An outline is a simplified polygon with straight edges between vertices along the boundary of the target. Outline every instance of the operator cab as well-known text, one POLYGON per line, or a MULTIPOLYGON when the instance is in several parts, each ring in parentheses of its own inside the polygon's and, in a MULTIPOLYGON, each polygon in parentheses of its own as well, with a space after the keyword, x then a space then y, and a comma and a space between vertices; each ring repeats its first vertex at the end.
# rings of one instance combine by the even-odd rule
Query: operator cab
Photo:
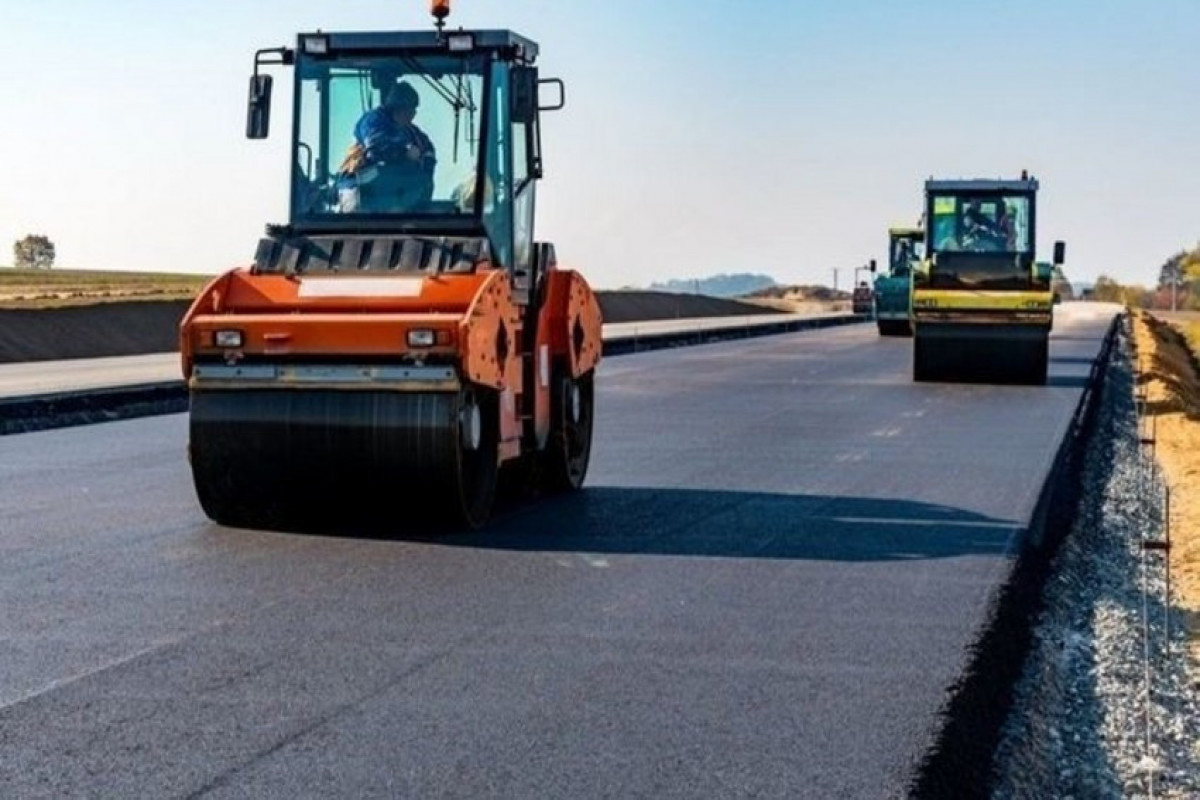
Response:
POLYGON ((305 265, 338 269, 384 268, 393 271, 430 271, 431 257, 406 258, 401 251, 416 252, 412 241, 466 246, 467 256, 437 262, 434 270, 464 271, 484 261, 527 278, 535 271, 534 221, 536 182, 542 175, 538 113, 563 107, 563 82, 538 79, 536 43, 508 30, 444 32, 440 27, 435 32, 303 33, 294 48, 259 51, 251 84, 247 136, 255 140, 267 137, 270 115, 271 76, 259 72, 266 65, 294 65, 293 137, 289 223, 271 228, 256 261, 261 272, 282 258, 290 271, 303 271, 305 265), (539 96, 548 84, 559 91, 553 102, 540 105, 539 96), (281 251, 290 246, 303 252, 285 259, 281 251))
MULTIPOLYGON (((1023 174, 1019 180, 931 180, 926 183, 926 218, 929 222, 926 240, 930 260, 928 269, 917 275, 918 282, 930 288, 1028 291, 1048 288, 1049 276, 1035 266, 1037 180, 1023 174)), ((1056 244, 1056 264, 1061 262, 1056 244)))
POLYGON ((907 277, 911 270, 911 262, 924 260, 925 251, 924 231, 918 228, 894 228, 889 230, 889 276, 894 277, 907 277))

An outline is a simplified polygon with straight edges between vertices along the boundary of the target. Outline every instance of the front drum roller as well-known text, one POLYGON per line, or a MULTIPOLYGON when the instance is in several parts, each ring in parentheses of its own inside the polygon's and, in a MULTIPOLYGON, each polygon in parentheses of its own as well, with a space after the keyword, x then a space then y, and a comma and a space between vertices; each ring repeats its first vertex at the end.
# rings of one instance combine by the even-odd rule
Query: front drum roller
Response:
POLYGON ((928 382, 937 380, 940 375, 939 370, 941 365, 936 362, 937 354, 934 352, 936 345, 925 337, 914 336, 913 345, 913 381, 918 382, 928 382))
POLYGON ((413 392, 314 390, 200 390, 191 394, 190 457, 198 499, 206 514, 218 523, 233 527, 294 529, 343 523, 365 524, 395 532, 447 524, 475 528, 486 522, 495 499, 498 467, 498 412, 495 392, 477 387, 465 387, 457 392, 413 392))

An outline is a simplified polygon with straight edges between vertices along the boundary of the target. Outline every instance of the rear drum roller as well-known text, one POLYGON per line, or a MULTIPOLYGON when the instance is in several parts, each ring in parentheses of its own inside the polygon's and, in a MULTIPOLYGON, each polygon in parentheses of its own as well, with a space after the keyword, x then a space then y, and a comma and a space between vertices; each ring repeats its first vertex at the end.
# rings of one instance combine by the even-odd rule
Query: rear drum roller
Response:
POLYGON ((1049 350, 1049 339, 1037 339, 1029 345, 1028 368, 1026 375, 1026 382, 1030 385, 1046 385, 1048 376, 1049 350))
POLYGON ((928 382, 936 379, 933 367, 932 343, 923 337, 914 337, 913 346, 913 380, 917 382, 928 382))
POLYGON ((594 373, 572 379, 564 370, 558 370, 552 389, 551 406, 551 428, 545 451, 542 455, 542 473, 543 487, 550 492, 572 491, 580 488, 585 479, 589 463, 594 421, 594 373))
POLYGON ((480 390, 466 389, 460 393, 457 417, 457 463, 453 483, 454 505, 459 522, 469 528, 477 528, 483 525, 489 517, 495 500, 499 475, 498 454, 498 406, 494 393, 480 390))
POLYGON ((986 340, 980 344, 977 362, 981 367, 976 379, 995 384, 1024 385, 1038 385, 1043 384, 1046 366, 1039 342, 998 338, 991 340, 986 340))

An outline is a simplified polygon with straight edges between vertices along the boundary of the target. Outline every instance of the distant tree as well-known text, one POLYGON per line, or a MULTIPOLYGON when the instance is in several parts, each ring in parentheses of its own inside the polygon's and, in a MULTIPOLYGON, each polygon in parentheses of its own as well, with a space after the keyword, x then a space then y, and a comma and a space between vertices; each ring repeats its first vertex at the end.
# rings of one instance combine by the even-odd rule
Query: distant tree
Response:
POLYGON ((1156 301, 1156 292, 1140 285, 1131 285, 1122 288, 1122 302, 1127 306, 1134 308, 1141 308, 1145 309, 1154 308, 1156 301))
POLYGON ((1179 266, 1179 270, 1183 281, 1194 291, 1198 284, 1200 284, 1200 244, 1194 249, 1187 252, 1184 256, 1179 266))
POLYGON ((1182 266, 1189 253, 1185 251, 1180 251, 1167 259, 1161 266, 1158 281, 1158 287, 1168 289, 1174 284, 1178 284, 1183 278, 1183 273, 1182 266))
POLYGON ((1119 303, 1123 302, 1122 287, 1112 278, 1106 275, 1100 275, 1093 286, 1092 297, 1095 301, 1102 302, 1114 302, 1119 303))
POLYGON ((1092 290, 1091 298, 1096 301, 1117 303, 1123 305, 1136 308, 1154 308, 1162 291, 1152 290, 1140 285, 1123 285, 1107 275, 1101 275, 1097 279, 1092 290))
POLYGON ((19 269, 50 269, 53 265, 55 258, 55 245, 47 236, 30 234, 14 243, 13 247, 14 259, 14 266, 19 269))
POLYGON ((1168 258, 1160 268, 1156 305, 1163 308, 1172 308, 1172 300, 1177 308, 1200 308, 1200 245, 1191 250, 1182 250, 1168 258))

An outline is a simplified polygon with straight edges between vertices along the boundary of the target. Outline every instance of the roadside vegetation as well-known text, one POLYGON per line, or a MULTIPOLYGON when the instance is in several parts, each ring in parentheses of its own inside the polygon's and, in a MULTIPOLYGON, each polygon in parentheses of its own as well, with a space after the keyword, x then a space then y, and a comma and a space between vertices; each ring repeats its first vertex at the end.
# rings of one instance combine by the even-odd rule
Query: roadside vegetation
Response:
POLYGON ((1200 316, 1193 320, 1170 323, 1149 314, 1139 313, 1134 318, 1134 329, 1149 409, 1157 418, 1155 426, 1156 454, 1172 490, 1171 525, 1172 536, 1171 565, 1180 604, 1187 610, 1193 645, 1193 654, 1200 665, 1200 374, 1197 357, 1200 352, 1200 316))
POLYGON ((110 271, 0 268, 0 308, 16 309, 33 308, 50 308, 135 300, 183 300, 193 298, 212 277, 204 275, 110 271))
POLYGON ((1200 244, 1195 248, 1175 253, 1160 266, 1157 284, 1152 287, 1135 284, 1122 284, 1109 276, 1101 275, 1090 290, 1090 298, 1097 301, 1114 302, 1138 309, 1200 311, 1200 244))

